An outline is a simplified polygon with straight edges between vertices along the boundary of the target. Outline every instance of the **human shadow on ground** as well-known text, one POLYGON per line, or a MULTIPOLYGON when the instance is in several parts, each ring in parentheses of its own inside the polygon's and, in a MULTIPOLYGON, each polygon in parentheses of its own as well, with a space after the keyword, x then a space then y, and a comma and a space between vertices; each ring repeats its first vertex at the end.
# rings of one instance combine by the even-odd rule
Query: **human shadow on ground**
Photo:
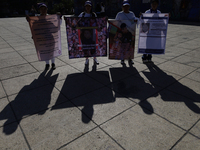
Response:
POLYGON ((58 74, 51 76, 53 70, 50 70, 48 73, 45 71, 41 73, 37 79, 36 79, 29 85, 24 86, 19 92, 17 96, 16 96, 13 100, 11 95, 10 103, 0 112, 0 120, 8 120, 4 123, 3 128, 3 132, 8 135, 14 133, 17 129, 20 122, 24 117, 29 116, 34 114, 43 115, 46 111, 47 110, 51 100, 51 94, 53 90, 55 84, 58 77, 58 74), (16 121, 15 120, 12 113, 11 115, 11 110, 15 111, 14 112, 14 115, 17 120, 18 123, 15 123, 15 126, 10 127, 8 124, 14 121, 16 121), (51 84, 50 85, 48 81, 46 80, 51 80, 51 84))
POLYGON ((112 89, 116 92, 115 97, 125 97, 130 99, 137 103, 141 104, 141 102, 145 103, 148 106, 149 110, 145 109, 146 108, 141 107, 146 114, 151 114, 155 111, 154 110, 152 106, 147 100, 149 97, 156 96, 157 89, 150 84, 151 83, 145 82, 145 81, 140 75, 136 68, 132 66, 128 67, 118 68, 110 68, 110 72, 112 81, 112 89))
POLYGON ((155 87, 161 86, 166 88, 170 91, 172 91, 172 92, 182 96, 184 98, 176 98, 172 95, 166 95, 163 91, 159 92, 160 95, 162 100, 164 101, 183 102, 184 102, 187 107, 194 112, 200 114, 200 110, 199 106, 196 105, 195 102, 200 102, 200 94, 197 93, 188 87, 182 84, 172 76, 170 75, 169 75, 163 71, 157 66, 153 63, 148 63, 150 64, 146 64, 150 72, 143 72, 143 73, 154 87, 157 88, 155 87))
POLYGON ((79 107, 77 108, 81 109, 82 114, 81 118, 83 123, 88 123, 92 120, 94 113, 94 105, 99 105, 109 103, 113 103, 115 100, 111 89, 104 86, 111 83, 110 81, 109 72, 107 71, 96 71, 96 66, 94 63, 93 68, 92 72, 78 73, 68 75, 63 85, 59 96, 55 104, 52 108, 51 110, 62 109, 74 107, 79 107), (63 95, 68 98, 70 102, 62 102, 62 97, 63 95))

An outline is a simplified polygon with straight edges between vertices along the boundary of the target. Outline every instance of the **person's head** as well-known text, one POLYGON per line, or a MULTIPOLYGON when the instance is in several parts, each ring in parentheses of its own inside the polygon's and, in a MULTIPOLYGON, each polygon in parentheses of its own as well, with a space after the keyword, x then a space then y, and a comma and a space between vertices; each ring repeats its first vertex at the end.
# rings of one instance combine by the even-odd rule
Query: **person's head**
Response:
POLYGON ((120 26, 122 33, 127 33, 128 31, 125 23, 122 23, 120 26))
POLYGON ((39 9, 40 15, 47 15, 47 11, 48 9, 46 4, 42 3, 38 3, 38 7, 39 9))
POLYGON ((130 5, 129 0, 124 0, 122 5, 122 9, 125 13, 129 13, 130 5))
POLYGON ((159 0, 151 0, 151 9, 153 10, 157 10, 157 8, 159 4, 159 0))
POLYGON ((85 12, 87 13, 91 13, 92 11, 92 2, 90 1, 86 1, 84 6, 85 8, 85 12))
POLYGON ((104 3, 102 2, 101 1, 101 6, 105 7, 104 3))

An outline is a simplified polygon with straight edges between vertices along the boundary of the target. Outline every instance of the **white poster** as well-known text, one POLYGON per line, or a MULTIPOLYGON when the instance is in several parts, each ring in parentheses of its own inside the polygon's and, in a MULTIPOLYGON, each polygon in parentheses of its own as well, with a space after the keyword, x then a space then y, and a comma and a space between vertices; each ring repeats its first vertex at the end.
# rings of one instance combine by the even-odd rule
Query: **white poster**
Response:
POLYGON ((167 31, 169 16, 168 14, 147 13, 146 13, 143 13, 140 19, 139 39, 138 49, 138 53, 147 54, 163 54, 165 53, 165 49, 166 41, 167 31))

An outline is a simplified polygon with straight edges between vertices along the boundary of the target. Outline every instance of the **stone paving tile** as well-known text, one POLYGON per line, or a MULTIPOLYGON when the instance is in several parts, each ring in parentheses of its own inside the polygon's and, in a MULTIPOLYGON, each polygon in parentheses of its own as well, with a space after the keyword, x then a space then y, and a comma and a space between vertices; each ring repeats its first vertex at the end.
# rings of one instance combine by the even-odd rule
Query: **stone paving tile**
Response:
POLYGON ((8 124, 16 121, 15 117, 14 116, 13 112, 9 104, 9 102, 7 98, 4 98, 0 99, 0 127, 4 126, 8 124))
POLYGON ((62 147, 61 150, 66 150, 64 149, 71 150, 81 150, 79 149, 86 150, 86 149, 89 150, 95 149, 102 150, 122 150, 122 148, 106 134, 98 128, 89 132, 88 134, 84 135, 71 143, 70 143, 67 145, 62 147))
POLYGON ((44 78, 44 74, 34 73, 31 74, 22 76, 6 80, 2 81, 2 83, 4 87, 7 94, 8 95, 10 95, 18 93, 23 91, 27 91, 31 89, 32 89, 49 84, 49 82, 44 78))
POLYGON ((197 137, 200 138, 200 121, 198 121, 198 123, 190 130, 190 134, 191 133, 197 137))
POLYGON ((17 51, 18 53, 24 57, 26 56, 33 55, 33 54, 37 56, 35 48, 30 48, 32 49, 21 50, 17 51))
POLYGON ((192 57, 184 55, 178 57, 172 60, 176 62, 177 62, 190 66, 195 67, 199 67, 200 65, 200 59, 196 57, 192 57))
POLYGON ((200 82, 200 69, 197 70, 193 72, 187 76, 186 77, 193 80, 200 82))
POLYGON ((12 57, 7 59, 0 59, 0 68, 11 67, 11 66, 15 66, 27 63, 24 58, 20 57, 22 56, 18 56, 13 58, 12 57))
POLYGON ((15 52, 5 53, 1 54, 0 56, 0 60, 3 60, 9 59, 13 58, 11 59, 21 57, 18 53, 14 51, 15 52))
POLYGON ((6 97, 6 94, 2 86, 2 83, 0 81, 0 98, 6 97))
POLYGON ((27 62, 31 63, 34 62, 39 61, 37 55, 35 54, 32 55, 24 56, 24 58, 27 62))
POLYGON ((179 79, 183 77, 166 71, 161 70, 157 65, 153 64, 147 64, 145 65, 149 68, 146 70, 145 70, 138 74, 136 74, 136 76, 140 76, 145 80, 149 81, 152 85, 157 85, 164 88, 165 87, 166 87, 174 83, 178 82, 179 79))
POLYGON ((195 102, 200 102, 200 82, 197 82, 193 80, 191 80, 187 78, 184 78, 182 79, 178 82, 172 85, 167 88, 168 89, 184 96, 194 101, 195 102))
MULTIPOLYGON (((115 78, 116 77, 112 76, 113 80, 112 79, 113 83, 109 86, 118 94, 119 94, 119 96, 125 97, 126 97, 136 102, 139 102, 144 100, 152 96, 160 90, 161 90, 161 88, 155 85, 153 85, 149 82, 144 80, 141 76, 137 76, 137 77, 132 76, 119 80, 115 82, 115 78)), ((118 96, 118 95, 115 95, 117 98, 118 96)))
POLYGON ((161 116, 167 120, 172 122, 182 128, 186 130, 189 130, 193 125, 195 123, 200 119, 200 103, 196 103, 191 100, 184 97, 178 94, 165 90, 159 92, 158 96, 152 97, 141 103, 140 104, 141 106, 147 108, 145 109, 149 109, 149 105, 146 104, 150 103, 152 105, 154 113, 155 113, 161 116))
POLYGON ((85 65, 85 61, 78 62, 71 64, 72 66, 79 70, 83 72, 88 72, 97 70, 107 66, 106 64, 99 62, 99 65, 96 65, 94 62, 93 58, 89 58, 89 65, 85 65))
POLYGON ((68 75, 66 79, 56 82, 55 86, 59 89, 61 93, 65 95, 68 99, 71 99, 82 95, 95 90, 100 88, 104 86, 103 84, 96 81, 90 77, 83 73, 74 73, 76 74, 72 74, 68 75))
MULTIPOLYGON (((82 96, 71 100, 71 102, 81 109, 82 113, 86 114, 88 117, 89 118, 84 118, 84 116, 79 116, 79 118, 81 118, 84 123, 86 123, 90 122, 90 119, 94 121, 95 123, 99 125, 107 121, 113 117, 119 114, 130 107, 136 104, 130 100, 121 96, 122 97, 117 97, 118 94, 114 93, 110 88, 104 87, 95 91, 82 96)), ((69 103, 65 103, 65 104, 60 105, 60 109, 66 109, 75 106, 71 106, 67 105, 69 103)))
POLYGON ((187 56, 189 56, 195 58, 199 58, 200 54, 200 48, 193 50, 188 53, 184 54, 187 56))
POLYGON ((184 76, 194 71, 195 69, 196 68, 192 67, 186 65, 171 61, 169 61, 164 63, 160 65, 158 65, 158 66, 161 70, 166 71, 182 76, 184 76))
POLYGON ((70 58, 66 55, 63 55, 57 58, 68 64, 74 64, 72 63, 80 62, 80 64, 84 64, 85 62, 85 58, 73 59, 68 59, 70 58), (82 63, 82 61, 83 61, 83 62, 82 63))
POLYGON ((1 69, 0 75, 0 79, 3 80, 16 77, 19 76, 32 73, 36 72, 36 70, 29 64, 22 64, 24 65, 20 65, 12 67, 5 68, 1 69))
POLYGON ((18 127, 17 129, 17 123, 13 123, 11 124, 4 126, 6 127, 1 127, 0 130, 1 134, 0 135, 1 143, 0 145, 0 149, 29 149, 28 145, 27 145, 22 133, 18 127))
POLYGON ((2 50, 0 47, 0 54, 8 53, 16 51, 12 48, 10 47, 6 48, 2 48, 2 50))
POLYGON ((199 139, 189 134, 188 134, 172 149, 175 150, 190 150, 188 149, 192 150, 196 150, 200 149, 200 144, 199 139))
MULTIPOLYGON (((43 71, 45 69, 45 65, 46 65, 45 61, 35 61, 37 62, 32 62, 31 65, 32 65, 39 71, 43 71)), ((55 62, 56 67, 59 67, 67 65, 66 64, 58 59, 56 57, 55 62)), ((51 66, 51 62, 50 60, 50 64, 51 66)))
MULTIPOLYGON (((57 101, 59 95, 59 97, 60 103, 68 101, 63 95, 60 95, 60 93, 54 86, 49 84, 32 90, 19 92, 19 93, 8 97, 11 105, 14 111, 16 116, 19 121, 23 119, 25 117, 32 116, 30 115, 36 114, 41 115, 45 113, 45 110, 49 109, 47 108, 54 106, 57 101)), ((53 76, 54 80, 56 80, 57 76, 53 76)))
POLYGON ((79 109, 75 108, 69 108, 67 109, 59 109, 49 110, 45 112, 45 115, 34 115, 24 119, 20 123, 32 149, 56 149, 65 144, 68 143, 81 136, 92 129, 97 126, 95 124, 91 122, 87 124, 83 123, 80 118, 81 112, 79 109))
POLYGON ((165 149, 170 149, 175 143, 184 133, 184 131, 165 120, 159 117, 154 114, 151 115, 145 114, 139 106, 134 107, 106 123, 100 127, 104 130, 121 145, 125 149, 129 149, 140 150, 144 148, 152 149, 156 150, 165 149))

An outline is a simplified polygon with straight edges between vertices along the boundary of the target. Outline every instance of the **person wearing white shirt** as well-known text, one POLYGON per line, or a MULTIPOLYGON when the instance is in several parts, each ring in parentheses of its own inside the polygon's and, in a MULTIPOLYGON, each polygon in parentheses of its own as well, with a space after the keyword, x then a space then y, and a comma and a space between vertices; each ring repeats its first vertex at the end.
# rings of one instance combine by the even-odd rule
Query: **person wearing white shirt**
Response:
MULTIPOLYGON (((157 8, 159 4, 159 1, 157 0, 151 0, 151 9, 150 9, 144 12, 147 13, 159 13, 159 14, 162 12, 157 9, 157 8)), ((142 59, 143 63, 151 62, 152 56, 151 54, 143 54, 142 59)))
MULTIPOLYGON (((135 14, 131 11, 129 11, 130 7, 130 4, 128 0, 124 0, 123 2, 122 11, 118 12, 115 18, 117 20, 123 20, 136 19, 135 14)), ((121 59, 121 64, 124 65, 125 64, 124 59, 121 59)), ((134 64, 134 63, 130 58, 129 60, 129 64, 134 64)))

